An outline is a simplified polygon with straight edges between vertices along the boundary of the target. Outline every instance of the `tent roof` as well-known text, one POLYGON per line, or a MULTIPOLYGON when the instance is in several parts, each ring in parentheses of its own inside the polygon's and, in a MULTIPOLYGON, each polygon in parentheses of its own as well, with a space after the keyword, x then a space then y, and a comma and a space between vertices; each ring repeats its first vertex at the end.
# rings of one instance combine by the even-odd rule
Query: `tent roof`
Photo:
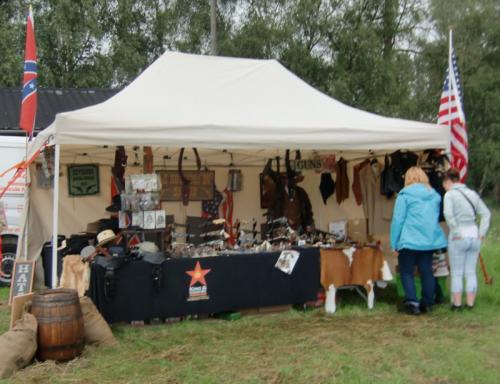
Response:
POLYGON ((296 148, 316 150, 338 150, 342 151, 446 148, 450 140, 448 127, 384 117, 347 106, 313 88, 285 68, 278 61, 205 56, 167 52, 152 64, 128 86, 105 102, 75 111, 58 114, 53 125, 39 134, 39 141, 52 135, 54 143, 84 145, 146 145, 224 149, 245 149, 266 148, 273 149, 296 148))

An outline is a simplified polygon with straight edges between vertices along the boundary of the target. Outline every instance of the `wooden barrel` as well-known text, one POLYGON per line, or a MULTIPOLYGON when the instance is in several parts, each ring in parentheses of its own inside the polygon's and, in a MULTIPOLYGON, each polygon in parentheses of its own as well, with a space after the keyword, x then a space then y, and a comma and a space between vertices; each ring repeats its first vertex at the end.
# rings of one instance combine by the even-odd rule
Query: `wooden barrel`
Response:
POLYGON ((84 324, 77 291, 70 289, 54 289, 37 292, 33 297, 31 311, 38 321, 38 349, 37 356, 39 360, 46 360, 67 361, 72 359, 81 354, 84 344, 84 324))

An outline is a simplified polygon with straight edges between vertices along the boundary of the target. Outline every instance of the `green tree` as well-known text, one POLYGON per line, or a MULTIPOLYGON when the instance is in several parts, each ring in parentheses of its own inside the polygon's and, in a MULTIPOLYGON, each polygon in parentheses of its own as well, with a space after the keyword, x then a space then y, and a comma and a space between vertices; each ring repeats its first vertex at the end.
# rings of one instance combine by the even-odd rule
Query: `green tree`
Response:
POLYGON ((24 31, 21 24, 20 4, 17 2, 4 1, 0 3, 0 85, 12 87, 15 86, 21 86, 22 80, 24 40, 24 31))
POLYGON ((333 79, 329 85, 330 93, 348 104, 375 112, 392 116, 413 117, 414 113, 412 106, 412 80, 414 76, 414 68, 411 52, 406 48, 414 42, 414 29, 420 20, 422 11, 417 1, 408 1, 380 0, 378 1, 362 1, 342 2, 340 16, 336 23, 340 26, 330 32, 329 41, 334 61, 333 79))
MULTIPOLYGON (((489 190, 496 180, 500 180, 498 160, 500 137, 500 49, 500 6, 497 0, 431 0, 424 2, 417 0, 217 0, 218 45, 220 55, 277 59, 308 83, 349 105, 385 115, 436 122, 439 99, 447 65, 448 29, 453 26, 464 91, 464 105, 470 134, 470 180, 482 190, 489 190)), ((206 54, 210 52, 210 22, 209 1, 202 0, 33 0, 39 59, 39 84, 43 87, 105 87, 126 85, 167 49, 206 54)), ((0 1, 0 86, 21 86, 26 0, 0 1)))
POLYGON ((111 68, 110 61, 107 56, 105 43, 109 35, 108 27, 109 23, 109 2, 93 0, 38 0, 33 2, 39 61, 39 85, 46 87, 108 87, 111 82, 111 68))
MULTIPOLYGON (((500 166, 498 158, 500 153, 500 70, 498 64, 500 60, 500 25, 498 21, 500 17, 500 5, 495 0, 464 0, 460 2, 449 0, 433 0, 430 9, 430 19, 435 31, 434 40, 420 42, 423 52, 419 60, 421 68, 419 72, 420 82, 425 90, 421 96, 430 100, 438 100, 448 62, 448 34, 451 27, 454 32, 454 47, 457 54, 464 95, 464 109, 466 115, 469 139, 470 175, 469 181, 482 191, 489 191, 500 179, 500 166)), ((438 104, 422 102, 421 107, 427 114, 436 113, 438 104)))

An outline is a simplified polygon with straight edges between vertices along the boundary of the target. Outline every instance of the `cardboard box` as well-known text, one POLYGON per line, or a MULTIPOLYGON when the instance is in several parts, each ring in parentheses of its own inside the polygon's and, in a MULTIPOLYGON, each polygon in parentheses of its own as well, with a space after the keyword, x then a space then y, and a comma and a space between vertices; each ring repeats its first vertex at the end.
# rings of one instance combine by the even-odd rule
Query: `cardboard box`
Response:
POLYGON ((352 219, 348 221, 348 236, 350 240, 360 243, 364 243, 368 241, 367 228, 367 219, 352 219))
POLYGON ((11 329, 14 325, 15 321, 16 321, 21 318, 24 312, 24 310, 25 304, 32 300, 34 294, 33 293, 29 293, 29 294, 22 295, 14 297, 12 301, 10 327, 11 329))

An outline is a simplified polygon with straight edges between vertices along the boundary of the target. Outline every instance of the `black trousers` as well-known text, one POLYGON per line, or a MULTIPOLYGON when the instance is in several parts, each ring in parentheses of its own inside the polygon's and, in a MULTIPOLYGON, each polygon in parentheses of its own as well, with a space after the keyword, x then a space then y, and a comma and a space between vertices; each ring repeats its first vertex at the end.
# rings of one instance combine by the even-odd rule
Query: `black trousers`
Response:
POLYGON ((427 251, 422 251, 406 249, 403 249, 399 251, 398 261, 402 284, 405 292, 406 302, 416 305, 419 304, 414 279, 414 274, 415 266, 417 266, 420 275, 422 287, 422 297, 421 304, 425 306, 432 306, 434 303, 434 297, 436 290, 436 281, 434 277, 432 268, 433 250, 427 251))

